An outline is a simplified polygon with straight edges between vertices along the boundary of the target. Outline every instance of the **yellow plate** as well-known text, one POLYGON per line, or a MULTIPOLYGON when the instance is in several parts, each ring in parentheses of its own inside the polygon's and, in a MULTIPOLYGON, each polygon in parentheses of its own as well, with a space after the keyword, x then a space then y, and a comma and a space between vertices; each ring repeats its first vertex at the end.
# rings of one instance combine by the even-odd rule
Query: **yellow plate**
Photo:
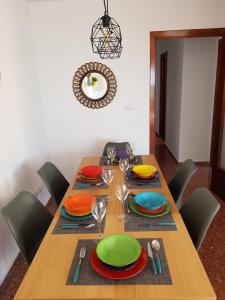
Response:
POLYGON ((155 166, 151 165, 138 165, 134 166, 132 170, 134 170, 132 171, 138 175, 145 177, 145 176, 148 177, 150 176, 157 171, 157 168, 155 166))

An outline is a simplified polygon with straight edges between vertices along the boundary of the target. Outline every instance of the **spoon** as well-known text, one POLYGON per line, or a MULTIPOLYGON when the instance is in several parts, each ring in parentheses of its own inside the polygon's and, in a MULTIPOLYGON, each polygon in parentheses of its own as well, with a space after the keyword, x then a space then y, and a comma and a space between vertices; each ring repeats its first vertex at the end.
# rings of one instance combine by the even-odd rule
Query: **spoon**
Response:
POLYGON ((152 241, 151 245, 152 247, 155 251, 156 258, 156 262, 159 275, 160 274, 162 274, 162 270, 161 263, 158 253, 157 253, 160 249, 160 245, 159 241, 155 239, 155 240, 152 241))

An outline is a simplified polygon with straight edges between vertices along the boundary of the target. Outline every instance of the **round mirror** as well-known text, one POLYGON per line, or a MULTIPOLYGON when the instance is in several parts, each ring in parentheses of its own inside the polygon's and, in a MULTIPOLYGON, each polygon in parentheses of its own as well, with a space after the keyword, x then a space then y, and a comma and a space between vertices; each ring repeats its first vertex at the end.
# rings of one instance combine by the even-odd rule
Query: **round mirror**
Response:
POLYGON ((113 99, 116 93, 117 87, 116 79, 112 71, 106 65, 99 63, 95 62, 91 62, 83 65, 76 71, 73 80, 73 91, 75 96, 80 103, 87 107, 94 109, 98 109, 103 107, 109 104, 113 99))
POLYGON ((93 72, 89 72, 91 73, 87 73, 83 79, 82 82, 81 86, 84 93, 88 98, 95 100, 101 99, 106 93, 108 89, 108 84, 104 76, 99 73, 93 72))

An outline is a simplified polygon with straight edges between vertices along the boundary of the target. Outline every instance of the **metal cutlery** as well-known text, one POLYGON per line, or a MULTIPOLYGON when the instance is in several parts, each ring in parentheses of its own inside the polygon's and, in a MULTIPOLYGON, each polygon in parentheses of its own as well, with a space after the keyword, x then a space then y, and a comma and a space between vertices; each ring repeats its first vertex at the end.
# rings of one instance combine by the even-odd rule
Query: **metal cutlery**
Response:
POLYGON ((88 229, 95 228, 96 226, 96 224, 94 223, 89 224, 89 223, 76 224, 72 224, 66 223, 68 224, 61 224, 61 228, 64 229, 72 229, 81 228, 88 229))
POLYGON ((85 247, 81 247, 79 255, 79 261, 78 265, 77 265, 75 270, 73 279, 73 283, 77 283, 79 278, 80 273, 80 269, 82 261, 83 258, 84 260, 86 253, 86 249, 85 247))
POLYGON ((154 239, 151 244, 152 247, 155 251, 156 260, 157 270, 159 274, 162 274, 162 269, 160 257, 159 258, 158 252, 160 249, 160 244, 158 240, 154 239))
POLYGON ((147 243, 147 248, 148 256, 150 257, 152 266, 152 270, 154 274, 157 274, 157 269, 153 255, 153 254, 150 242, 147 243))
MULTIPOLYGON (((129 201, 127 204, 127 213, 130 214, 131 212, 130 206, 129 205, 129 201)), ((128 198, 132 198, 132 195, 130 194, 129 193, 128 198)))

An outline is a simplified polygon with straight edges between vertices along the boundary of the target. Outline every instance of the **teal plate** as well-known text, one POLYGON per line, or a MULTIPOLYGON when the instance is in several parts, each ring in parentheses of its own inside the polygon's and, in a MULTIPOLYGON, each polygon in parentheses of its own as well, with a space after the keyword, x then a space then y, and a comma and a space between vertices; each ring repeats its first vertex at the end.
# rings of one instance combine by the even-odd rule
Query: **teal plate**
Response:
POLYGON ((139 215, 151 218, 156 218, 162 216, 163 216, 169 213, 171 209, 171 205, 167 202, 166 203, 166 207, 164 211, 160 213, 156 214, 150 214, 143 212, 139 211, 134 200, 135 199, 131 199, 129 205, 131 210, 135 213, 139 215))
POLYGON ((91 213, 87 215, 83 216, 75 216, 69 215, 66 211, 65 207, 62 207, 60 210, 61 216, 62 216, 67 219, 70 220, 82 220, 92 218, 92 214, 91 213))
POLYGON ((134 200, 138 205, 146 209, 150 210, 154 210, 159 208, 167 203, 167 201, 165 195, 161 193, 157 192, 151 192, 147 191, 145 192, 141 192, 135 195, 134 200))
POLYGON ((109 236, 108 236, 99 242, 96 249, 97 257, 103 262, 111 266, 122 267, 122 266, 126 266, 136 261, 139 257, 141 253, 141 247, 139 242, 135 238, 125 234, 114 234, 109 236))

